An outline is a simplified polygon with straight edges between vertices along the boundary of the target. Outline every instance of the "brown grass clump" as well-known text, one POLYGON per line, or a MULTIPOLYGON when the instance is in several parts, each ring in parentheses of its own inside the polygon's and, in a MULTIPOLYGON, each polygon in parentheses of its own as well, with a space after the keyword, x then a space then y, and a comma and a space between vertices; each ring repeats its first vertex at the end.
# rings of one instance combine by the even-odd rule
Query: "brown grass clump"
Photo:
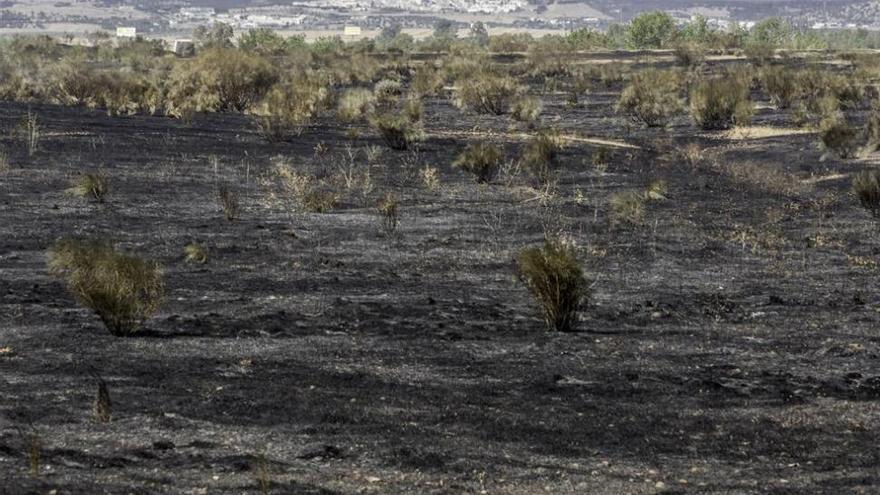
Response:
POLYGON ((109 190, 109 180, 106 174, 102 172, 88 173, 78 176, 72 183, 71 187, 66 190, 67 193, 77 197, 93 200, 99 203, 103 203, 109 190))
POLYGON ((498 170, 504 159, 504 153, 502 149, 494 144, 482 142, 470 144, 462 151, 453 163, 454 167, 459 168, 473 174, 478 183, 488 183, 494 178, 498 170))
POLYGON ((853 179, 852 186, 855 194, 860 203, 870 214, 876 218, 880 218, 880 171, 876 170, 867 170, 859 172, 853 179))
POLYGON ((48 267, 50 272, 64 281, 68 289, 81 304, 95 312, 111 333, 116 336, 126 336, 135 332, 141 322, 156 312, 163 297, 164 287, 161 268, 154 262, 119 253, 109 243, 64 239, 57 242, 48 252, 48 267))
POLYGON ((306 78, 277 84, 249 111, 256 121, 261 135, 269 142, 287 141, 301 134, 303 130, 321 110, 326 109, 330 103, 330 92, 327 86, 319 81, 306 78))
POLYGON ((809 187, 801 183, 798 178, 781 170, 777 166, 767 163, 740 162, 727 164, 720 170, 733 181, 758 191, 785 196, 796 196, 806 191, 809 187))
POLYGON ((679 95, 681 84, 680 78, 675 72, 650 69, 633 74, 632 78, 621 94, 617 104, 617 111, 630 116, 635 121, 651 127, 657 127, 666 125, 672 117, 683 109, 682 101, 679 95))
POLYGON ((548 329, 562 332, 571 331, 576 327, 580 307, 588 295, 588 285, 577 257, 574 247, 560 240, 547 239, 542 247, 533 247, 522 250, 517 257, 517 264, 521 278, 541 307, 542 314, 548 329))
POLYGON ((365 88, 352 88, 345 90, 339 99, 337 106, 337 115, 342 122, 355 122, 363 119, 373 111, 375 100, 372 92, 365 88))
POLYGON ((693 43, 678 43, 673 52, 677 64, 684 67, 696 67, 700 65, 705 61, 706 55, 704 49, 699 44, 693 43))

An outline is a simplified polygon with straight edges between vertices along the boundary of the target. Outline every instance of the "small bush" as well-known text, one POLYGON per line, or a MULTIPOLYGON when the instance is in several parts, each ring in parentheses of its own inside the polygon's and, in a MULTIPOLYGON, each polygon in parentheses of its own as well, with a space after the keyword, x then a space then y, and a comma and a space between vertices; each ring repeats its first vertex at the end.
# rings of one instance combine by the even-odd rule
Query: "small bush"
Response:
POLYGON ((695 122, 704 130, 716 130, 729 128, 733 125, 747 125, 753 112, 752 103, 749 98, 749 91, 747 87, 737 84, 735 80, 712 78, 698 83, 691 92, 690 99, 691 113, 695 122))
POLYGON ((285 141, 300 135, 303 130, 320 111, 328 107, 330 100, 330 91, 325 85, 318 81, 306 79, 275 84, 266 95, 250 112, 254 117, 259 128, 261 135, 268 141, 272 142, 285 141))
POLYGON ((633 75, 629 83, 624 89, 617 104, 617 112, 629 115, 634 121, 653 127, 666 125, 674 115, 680 112, 683 108, 680 96, 680 79, 674 72, 649 69, 633 75))
POLYGON ((395 150, 406 150, 422 138, 422 130, 418 123, 413 121, 407 116, 391 112, 376 115, 370 118, 370 124, 380 135, 383 140, 388 147, 395 150))
POLYGON ((439 93, 443 89, 444 83, 442 75, 437 69, 432 66, 426 65, 422 65, 415 69, 412 77, 411 86, 411 90, 413 94, 419 97, 433 96, 439 93))
POLYGON ((101 171, 94 173, 87 173, 79 176, 73 180, 71 187, 67 189, 67 193, 77 197, 93 200, 99 203, 103 203, 109 190, 109 181, 107 175, 101 171))
POLYGON ((329 190, 325 188, 320 188, 316 187, 305 192, 301 200, 302 205, 307 211, 315 213, 326 213, 333 210, 339 203, 339 195, 334 191, 329 190))
POLYGON ((765 64, 775 57, 775 48, 772 43, 758 42, 751 42, 744 47, 743 52, 744 56, 756 64, 761 65, 765 64))
POLYGON ((783 109, 788 108, 795 99, 799 97, 798 77, 788 69, 782 66, 770 66, 760 69, 759 76, 761 85, 773 104, 779 109, 783 109))
POLYGON ((130 335, 136 331, 141 322, 153 314, 158 308, 163 296, 164 288, 161 269, 156 263, 120 253, 107 243, 64 239, 56 243, 48 252, 48 267, 50 272, 64 281, 68 289, 81 304, 95 312, 110 332, 116 336, 130 335))
POLYGON ((352 88, 346 90, 339 99, 337 106, 337 115, 342 122, 354 122, 363 119, 372 112, 375 100, 373 94, 370 90, 363 88, 352 88))
POLYGON ((400 81, 386 79, 378 82, 375 86, 373 92, 374 98, 378 105, 383 106, 388 106, 394 104, 402 94, 402 89, 400 81))
POLYGON ((504 154, 502 149, 495 145, 490 143, 479 142, 468 145, 459 155, 453 164, 454 167, 459 168, 473 174, 478 183, 488 183, 494 178, 504 158, 504 154))
POLYGON ((548 329, 565 332, 573 330, 577 324, 578 314, 582 304, 588 295, 588 285, 573 247, 559 240, 547 240, 543 247, 535 247, 524 249, 517 257, 518 268, 522 279, 541 307, 543 317, 548 329))
POLYGON ((679 43, 674 50, 674 54, 677 64, 686 67, 695 67, 701 65, 705 60, 705 52, 700 45, 693 43, 679 43))
POLYGON ((522 152, 521 159, 521 163, 526 170, 541 183, 546 183, 552 180, 553 176, 553 171, 556 165, 558 154, 562 146, 562 140, 557 131, 545 130, 536 134, 526 145, 522 152))
POLYGON ((386 235, 393 235, 397 230, 399 224, 398 211, 398 207, 399 203, 397 197, 393 193, 389 192, 382 198, 377 206, 377 211, 381 219, 382 228, 386 235))
POLYGON ((193 242, 184 247, 185 262, 186 261, 191 263, 202 264, 206 263, 208 258, 207 249, 199 243, 193 242))
POLYGON ((611 218, 613 223, 620 224, 639 225, 643 223, 645 214, 645 195, 632 191, 626 191, 613 194, 610 199, 611 211, 611 218))
POLYGON ((839 121, 825 126, 822 130, 820 136, 822 144, 825 149, 833 152, 843 159, 851 158, 855 156, 859 148, 858 140, 859 134, 856 128, 845 122, 839 121))
POLYGON ((511 115, 516 121, 531 123, 537 121, 541 113, 542 109, 541 99, 533 96, 520 96, 512 104, 510 110, 511 115))
POLYGON ((501 115, 508 112, 517 95, 521 93, 522 89, 518 83, 510 77, 481 73, 463 78, 456 82, 456 90, 455 103, 459 108, 468 109, 480 114, 488 114, 501 115))
POLYGON ((853 190, 859 202, 870 214, 876 218, 880 218, 880 171, 876 170, 866 170, 858 173, 853 180, 853 190))

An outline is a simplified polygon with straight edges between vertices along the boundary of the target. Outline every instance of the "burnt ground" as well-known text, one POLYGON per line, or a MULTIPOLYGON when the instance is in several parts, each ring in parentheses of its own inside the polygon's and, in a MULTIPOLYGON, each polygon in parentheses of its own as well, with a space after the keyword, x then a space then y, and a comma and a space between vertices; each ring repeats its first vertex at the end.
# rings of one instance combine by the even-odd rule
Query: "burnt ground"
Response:
POLYGON ((474 129, 487 130, 514 155, 521 143, 504 118, 465 116, 442 100, 426 104, 428 136, 419 153, 384 151, 370 168, 374 191, 349 195, 330 213, 298 213, 270 197, 266 179, 274 156, 327 177, 337 174, 347 142, 359 149, 380 143, 368 130, 354 140, 333 120, 319 122, 291 144, 264 144, 246 118, 230 115, 201 116, 190 125, 157 116, 108 117, 99 111, 34 105, 44 130, 38 152, 31 158, 12 132, 27 106, 0 105, 0 125, 11 168, 0 177, 0 493, 256 493, 262 465, 275 493, 320 494, 349 493, 880 493, 880 344, 877 277, 878 227, 849 194, 849 175, 877 161, 822 159, 815 134, 786 133, 787 116, 763 105, 754 124, 782 130, 743 136, 698 133, 684 116, 665 129, 641 129, 611 115, 614 93, 596 93, 580 108, 565 108, 563 95, 546 95, 543 119, 569 135, 619 140, 606 167, 592 165, 595 141, 571 139, 562 153, 558 187, 543 197, 512 172, 483 187, 448 165, 474 129), (112 239, 123 249, 162 261, 167 285, 167 301, 138 337, 114 338, 45 271, 45 249, 62 236, 112 239), (576 334, 547 333, 513 266, 515 252, 556 231, 564 231, 579 244, 593 291, 576 334), (654 178, 668 182, 667 200, 650 202, 642 225, 611 223, 607 198, 614 192, 643 189, 654 178), (63 193, 76 173, 106 169, 112 186, 106 204, 90 203, 63 193), (399 236, 383 235, 373 204, 389 189, 402 198, 399 236), (233 184, 244 206, 239 220, 226 222, 214 196, 219 180, 233 184), (94 420, 95 373, 107 381, 113 402, 113 421, 105 425, 94 420), (33 431, 40 437, 41 467, 37 477, 29 475, 26 437, 33 431), (206 265, 186 264, 182 247, 197 240, 210 250, 206 265), (426 164, 440 169, 441 187, 428 191, 413 172, 426 164), (692 166, 676 154, 686 143, 699 143, 705 159, 692 166))

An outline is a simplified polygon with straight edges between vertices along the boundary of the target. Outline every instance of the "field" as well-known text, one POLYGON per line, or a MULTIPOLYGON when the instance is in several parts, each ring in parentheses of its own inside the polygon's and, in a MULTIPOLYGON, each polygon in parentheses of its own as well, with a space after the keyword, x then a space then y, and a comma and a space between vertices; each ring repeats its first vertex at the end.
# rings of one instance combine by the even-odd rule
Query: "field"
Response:
MULTIPOLYGON (((365 122, 345 123, 323 114, 291 141, 266 142, 250 117, 228 112, 197 114, 191 122, 141 114, 110 117, 103 109, 24 102, 0 103, 0 135, 8 166, 0 179, 0 493, 537 494, 877 493, 880 482, 880 335, 878 331, 878 224, 851 193, 854 174, 878 166, 878 152, 843 159, 820 148, 818 129, 795 125, 794 108, 780 109, 758 87, 750 90, 756 111, 750 123, 725 131, 703 131, 681 112, 664 127, 644 127, 616 110, 625 80, 596 85, 574 105, 563 89, 523 77, 544 108, 535 123, 464 111, 451 104, 451 85, 423 99, 424 140, 407 151, 390 150, 365 122), (47 249, 63 237, 109 239, 121 250, 160 262, 165 282, 165 302, 134 336, 117 338, 46 269, 47 249), (590 289, 574 332, 548 331, 516 265, 518 252, 557 236, 575 246, 590 289), (552 180, 538 184, 516 164, 520 151, 539 129, 552 127, 561 146, 552 180), (304 211, 287 197, 276 172, 285 166, 338 193, 336 204, 324 212, 304 211), (467 143, 495 142, 507 156, 497 176, 486 185, 451 165, 467 143), (81 173, 105 173, 110 184, 104 202, 88 201, 65 192, 81 173), (92 404, 103 381, 112 401, 112 421, 97 421, 92 404), (398 199, 399 227, 384 222, 375 204, 389 192, 398 199), (194 241, 206 249, 205 263, 187 262, 183 248, 194 241), (225 189, 236 198, 237 209, 228 221, 217 195, 225 189), (38 124, 32 147, 23 136, 22 119, 30 114, 38 124), (623 193, 640 198, 634 212, 614 205, 623 193)), ((634 67, 670 67, 672 56, 618 53, 581 58, 579 64, 618 62, 634 67)), ((846 111, 851 122, 864 126, 871 109, 867 101, 846 111)), ((700 70, 710 75, 743 59, 706 61, 700 70)), ((780 63, 801 67, 806 61, 794 56, 780 63)), ((809 59, 825 71, 839 66, 809 59)))

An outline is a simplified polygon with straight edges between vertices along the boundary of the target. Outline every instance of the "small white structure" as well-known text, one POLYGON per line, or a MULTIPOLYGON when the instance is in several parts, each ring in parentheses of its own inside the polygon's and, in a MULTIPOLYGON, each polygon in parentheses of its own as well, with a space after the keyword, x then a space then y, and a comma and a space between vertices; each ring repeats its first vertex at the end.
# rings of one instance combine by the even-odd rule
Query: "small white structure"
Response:
POLYGON ((137 31, 135 27, 116 27, 116 37, 121 38, 137 38, 137 31))
POLYGON ((362 31, 360 26, 344 26, 343 33, 344 38, 352 39, 357 38, 362 36, 362 31))
POLYGON ((190 56, 194 55, 195 51, 195 45, 192 39, 176 39, 173 43, 173 47, 172 49, 175 54, 179 56, 190 56))

